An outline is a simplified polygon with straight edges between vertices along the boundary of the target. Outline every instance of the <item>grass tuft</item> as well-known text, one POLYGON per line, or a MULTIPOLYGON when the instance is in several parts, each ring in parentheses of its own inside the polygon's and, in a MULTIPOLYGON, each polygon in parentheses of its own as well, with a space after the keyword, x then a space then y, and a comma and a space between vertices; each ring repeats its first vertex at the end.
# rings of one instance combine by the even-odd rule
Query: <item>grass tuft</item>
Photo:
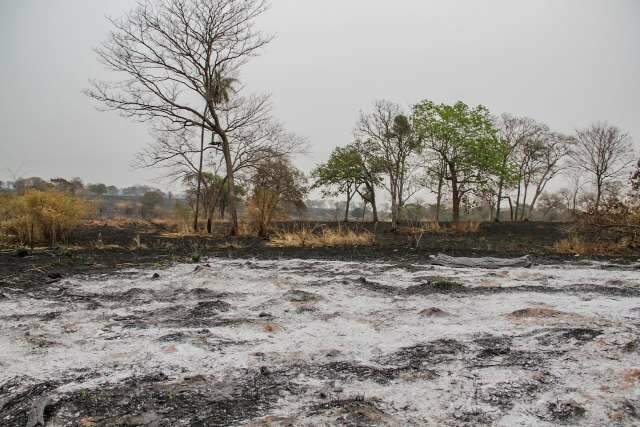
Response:
POLYGON ((290 232, 282 231, 276 232, 271 239, 271 244, 276 246, 289 247, 325 247, 348 246, 369 246, 375 244, 375 236, 371 233, 367 231, 337 230, 324 229, 319 232, 315 232, 310 229, 302 229, 302 230, 290 232))
POLYGON ((410 235, 423 234, 467 234, 478 233, 480 230, 480 222, 465 222, 442 224, 435 222, 429 222, 417 226, 413 226, 404 230, 410 235))

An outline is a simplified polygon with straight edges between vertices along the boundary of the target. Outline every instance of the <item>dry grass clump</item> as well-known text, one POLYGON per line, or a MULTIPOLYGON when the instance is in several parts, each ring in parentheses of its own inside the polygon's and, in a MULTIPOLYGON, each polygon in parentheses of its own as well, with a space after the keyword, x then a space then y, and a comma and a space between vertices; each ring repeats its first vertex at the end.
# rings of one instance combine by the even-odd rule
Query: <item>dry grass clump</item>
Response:
POLYGON ((630 241, 624 239, 618 242, 610 241, 602 241, 596 242, 584 240, 578 237, 571 237, 571 238, 561 240, 555 243, 553 247, 554 251, 561 254, 566 254, 587 256, 600 255, 604 256, 613 255, 618 255, 623 253, 628 249, 630 241))
POLYGON ((367 231, 338 230, 324 229, 319 232, 315 232, 310 229, 304 229, 297 231, 279 231, 275 233, 270 240, 272 245, 287 247, 325 247, 348 246, 369 246, 375 243, 375 236, 371 233, 367 231))
POLYGON ((480 232, 480 223, 471 221, 472 222, 462 222, 445 224, 441 224, 437 222, 430 222, 415 226, 409 227, 406 231, 410 234, 443 234, 447 233, 452 234, 468 234, 480 232))
POLYGON ((27 244, 33 246, 35 243, 45 241, 52 245, 61 240, 66 240, 71 232, 80 225, 83 220, 93 212, 93 205, 88 202, 68 193, 53 191, 44 192, 44 191, 33 190, 21 195, 6 194, 1 196, 0 203, 0 234, 4 235, 6 239, 22 245, 27 244))

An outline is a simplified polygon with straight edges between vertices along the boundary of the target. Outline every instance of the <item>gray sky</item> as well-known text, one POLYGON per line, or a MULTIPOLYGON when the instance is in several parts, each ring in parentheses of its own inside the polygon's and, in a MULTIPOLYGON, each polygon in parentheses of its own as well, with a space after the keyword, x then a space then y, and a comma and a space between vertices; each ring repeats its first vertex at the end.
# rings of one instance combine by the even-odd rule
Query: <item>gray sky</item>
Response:
MULTIPOLYGON (((556 130, 567 132, 596 120, 606 120, 629 132, 637 143, 640 139, 640 0, 438 0, 385 0, 272 0, 272 8, 260 21, 261 28, 276 35, 276 40, 245 68, 241 78, 250 91, 272 93, 277 117, 310 142, 310 153, 297 163, 307 171, 316 163, 326 159, 333 147, 349 143, 359 110, 368 109, 375 99, 384 98, 409 106, 424 98, 440 102, 484 103, 494 114, 508 112, 541 120, 556 130)), ((135 5, 133 0, 0 0, 0 179, 36 175, 44 178, 81 176, 86 182, 103 182, 120 186, 150 182, 159 172, 131 170, 129 164, 135 153, 149 141, 146 125, 120 117, 115 113, 100 113, 82 92, 90 78, 111 78, 95 60, 92 49, 105 39, 110 28, 104 15, 117 16, 135 5)))

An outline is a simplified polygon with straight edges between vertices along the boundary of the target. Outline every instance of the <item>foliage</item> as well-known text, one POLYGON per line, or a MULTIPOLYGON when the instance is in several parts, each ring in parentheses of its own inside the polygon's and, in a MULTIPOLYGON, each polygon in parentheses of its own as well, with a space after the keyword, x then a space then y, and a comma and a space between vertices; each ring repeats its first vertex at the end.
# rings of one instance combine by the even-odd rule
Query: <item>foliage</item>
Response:
MULTIPOLYGON (((351 144, 344 147, 335 148, 327 162, 316 167, 311 174, 315 181, 311 188, 322 188, 322 196, 329 197, 346 194, 347 202, 345 212, 349 212, 350 201, 357 192, 365 203, 375 204, 375 188, 382 182, 377 170, 368 165, 357 144, 351 144)), ((349 216, 345 213, 345 221, 349 216)), ((375 222, 378 215, 374 215, 375 222)))
POLYGON ((423 145, 423 150, 431 151, 437 154, 447 167, 446 177, 452 192, 453 216, 455 221, 459 220, 460 205, 469 194, 478 194, 493 183, 496 178, 509 176, 514 172, 503 161, 509 146, 498 135, 488 110, 482 105, 472 108, 460 101, 453 105, 437 104, 425 100, 415 106, 413 120, 416 131, 423 145))
POLYGON ((269 227, 278 209, 282 207, 283 203, 288 203, 300 208, 304 207, 303 199, 307 192, 306 181, 303 173, 297 169, 286 159, 269 159, 259 163, 252 178, 252 191, 249 203, 249 213, 258 234, 262 237, 267 237, 269 227))
POLYGON ((92 205, 85 201, 70 194, 56 191, 45 192, 37 190, 31 190, 22 195, 16 195, 4 194, 0 195, 0 230, 3 234, 19 244, 27 244, 31 245, 44 240, 53 246, 59 240, 66 240, 71 232, 80 224, 82 219, 92 212, 92 205))
POLYGON ((185 203, 177 201, 174 205, 172 212, 172 218, 176 225, 176 231, 181 234, 187 233, 190 229, 191 224, 192 220, 192 212, 190 208, 185 203))
POLYGON ((97 183, 93 184, 89 184, 85 187, 89 192, 100 196, 105 194, 108 192, 108 188, 105 184, 101 183, 97 183))
POLYGON ((141 216, 144 218, 148 218, 152 217, 157 207, 163 203, 164 199, 164 194, 159 191, 150 191, 145 193, 141 198, 141 216))
MULTIPOLYGON (((229 204, 229 195, 227 178, 210 172, 202 172, 202 187, 200 191, 200 203, 207 218, 209 227, 215 213, 218 210, 222 219, 226 209, 229 204)), ((195 206, 195 200, 197 192, 197 173, 190 173, 185 176, 183 181, 187 188, 186 193, 189 203, 192 207, 195 206)), ((246 195, 246 190, 242 185, 236 184, 234 194, 237 200, 246 195)))

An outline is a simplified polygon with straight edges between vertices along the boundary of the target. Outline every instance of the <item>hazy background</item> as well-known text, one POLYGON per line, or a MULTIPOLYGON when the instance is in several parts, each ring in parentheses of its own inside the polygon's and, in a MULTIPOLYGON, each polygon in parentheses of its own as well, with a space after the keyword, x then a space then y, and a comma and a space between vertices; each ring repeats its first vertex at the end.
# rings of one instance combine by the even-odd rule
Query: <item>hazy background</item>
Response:
MULTIPOLYGON (((506 0, 388 1, 375 0, 272 0, 271 10, 259 21, 262 28, 278 37, 245 70, 241 79, 251 91, 272 93, 277 116, 291 129, 310 141, 310 153, 297 162, 307 172, 318 162, 326 159, 334 146, 349 143, 359 110, 368 109, 375 99, 384 98, 409 106, 426 97, 437 102, 484 103, 495 115, 504 112, 526 115, 547 123, 555 130, 567 132, 596 120, 607 120, 630 133, 637 143, 640 133, 640 0, 545 0, 526 1, 506 0)), ((97 112, 91 101, 81 93, 90 78, 114 78, 97 63, 92 49, 106 38, 109 28, 104 15, 117 16, 136 5, 133 0, 0 0, 0 179, 12 179, 18 176, 80 177, 86 182, 102 182, 119 186, 145 183, 170 188, 153 180, 159 171, 130 169, 132 156, 149 141, 146 125, 108 113, 97 112)))

